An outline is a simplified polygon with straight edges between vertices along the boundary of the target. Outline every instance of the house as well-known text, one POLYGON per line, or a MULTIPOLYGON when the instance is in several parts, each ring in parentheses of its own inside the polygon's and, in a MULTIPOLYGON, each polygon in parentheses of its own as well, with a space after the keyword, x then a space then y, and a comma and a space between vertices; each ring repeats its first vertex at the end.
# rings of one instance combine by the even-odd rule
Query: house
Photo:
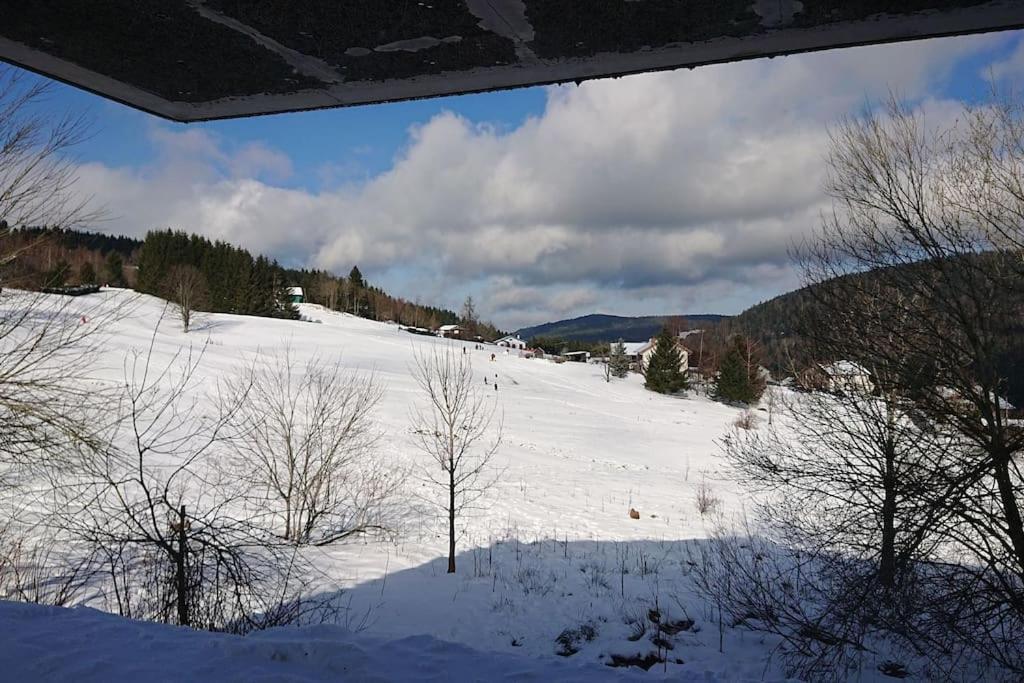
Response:
POLYGON ((296 304, 300 304, 305 302, 303 289, 297 286, 287 287, 286 299, 289 303, 296 304))
POLYGON ((832 392, 843 392, 868 394, 874 391, 874 384, 869 371, 863 366, 855 362, 846 360, 841 360, 829 364, 820 366, 823 383, 826 390, 832 392))
POLYGON ((502 347, 520 350, 525 350, 527 347, 527 343, 516 335, 510 335, 498 339, 495 343, 497 346, 502 347))
POLYGON ((588 361, 591 355, 589 351, 574 351, 572 352, 566 352, 561 354, 565 359, 566 361, 573 362, 579 362, 584 363, 588 361))
MULTIPOLYGON (((999 412, 1001 420, 1008 420, 1017 421, 1024 417, 1024 413, 1005 397, 1001 395, 990 393, 986 402, 994 402, 996 408, 999 412)), ((974 405, 957 390, 947 387, 937 387, 936 390, 939 396, 966 412, 976 412, 974 405)), ((981 393, 981 387, 975 385, 974 390, 981 393)))
POLYGON ((461 330, 457 324, 447 324, 439 327, 437 333, 438 336, 448 338, 460 338, 461 330))
MULTIPOLYGON (((629 358, 634 369, 639 372, 644 372, 657 347, 657 338, 652 338, 644 342, 625 342, 624 345, 626 356, 629 358)), ((688 358, 689 354, 688 350, 682 345, 682 335, 676 344, 680 354, 680 371, 684 373, 688 373, 689 367, 688 358)))

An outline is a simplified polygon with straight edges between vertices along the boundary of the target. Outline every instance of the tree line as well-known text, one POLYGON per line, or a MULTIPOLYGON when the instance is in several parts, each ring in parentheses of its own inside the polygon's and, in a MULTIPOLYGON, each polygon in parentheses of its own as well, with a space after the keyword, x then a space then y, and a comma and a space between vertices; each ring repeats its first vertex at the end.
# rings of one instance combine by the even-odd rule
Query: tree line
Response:
POLYGON ((173 230, 150 231, 143 240, 58 227, 12 227, 0 221, 0 253, 7 255, 0 265, 0 284, 31 290, 69 285, 94 284, 134 288, 138 291, 176 300, 187 282, 195 310, 291 318, 297 317, 287 298, 287 287, 302 287, 306 301, 373 320, 397 322, 404 325, 434 329, 445 324, 464 324, 489 341, 503 335, 493 324, 480 320, 471 307, 471 318, 451 310, 394 296, 368 282, 355 265, 346 278, 323 270, 286 268, 270 259, 224 242, 173 230))

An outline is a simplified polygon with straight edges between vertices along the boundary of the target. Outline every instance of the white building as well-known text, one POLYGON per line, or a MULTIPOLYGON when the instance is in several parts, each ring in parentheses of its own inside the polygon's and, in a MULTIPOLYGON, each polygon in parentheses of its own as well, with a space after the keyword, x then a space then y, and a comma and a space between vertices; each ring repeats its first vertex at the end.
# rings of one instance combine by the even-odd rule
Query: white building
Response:
POLYGON ((822 366, 827 390, 833 392, 843 392, 870 393, 875 389, 869 371, 861 365, 852 361, 842 360, 822 366))
MULTIPOLYGON (((638 371, 644 372, 657 347, 657 342, 656 337, 643 342, 624 342, 625 353, 638 371)), ((680 353, 680 371, 684 373, 688 371, 689 367, 688 360, 688 350, 684 347, 681 342, 677 342, 677 347, 680 353)), ((610 345, 614 348, 615 344, 610 345)))
POLYGON ((501 338, 495 342, 496 346, 520 350, 525 350, 527 347, 527 343, 516 335, 510 335, 501 338))

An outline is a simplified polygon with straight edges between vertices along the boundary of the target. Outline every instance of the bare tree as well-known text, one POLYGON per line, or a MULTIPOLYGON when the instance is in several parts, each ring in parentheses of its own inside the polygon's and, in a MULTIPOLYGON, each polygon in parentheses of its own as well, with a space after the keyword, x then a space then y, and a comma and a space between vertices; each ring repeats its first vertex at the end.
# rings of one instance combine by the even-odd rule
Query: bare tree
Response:
POLYGON ((257 510, 271 512, 280 535, 291 543, 323 545, 364 533, 389 530, 392 526, 395 496, 403 481, 402 471, 383 462, 374 449, 379 436, 373 421, 373 413, 383 393, 373 375, 363 375, 345 370, 339 360, 329 364, 315 357, 302 366, 295 362, 288 348, 282 355, 269 359, 269 363, 238 379, 241 385, 251 384, 249 399, 239 406, 232 420, 240 435, 232 442, 238 475, 252 486, 251 500, 257 510))
POLYGON ((342 291, 342 286, 339 279, 327 274, 322 274, 317 278, 316 283, 317 295, 326 307, 332 310, 337 310, 342 291))
MULTIPOLYGON (((760 444, 760 463, 735 452, 752 477, 768 487, 782 481, 789 492, 807 476, 826 483, 793 498, 796 518, 810 514, 824 521, 809 538, 820 540, 830 531, 861 528, 861 542, 841 532, 834 538, 857 557, 871 560, 880 583, 914 580, 914 608, 887 622, 913 642, 929 644, 935 657, 966 651, 1018 674, 1024 670, 1024 527, 1024 485, 1018 464, 1024 433, 1006 417, 1006 395, 1022 395, 1017 371, 1024 352, 1017 340, 1024 301, 1024 191, 1024 112, 1017 101, 996 97, 945 127, 931 126, 924 116, 894 99, 884 108, 844 122, 832 135, 828 188, 835 204, 821 231, 798 252, 811 299, 805 332, 820 360, 851 360, 871 371, 876 396, 818 396, 803 402, 794 423, 820 426, 803 441, 820 446, 812 456, 791 445, 760 444)), ((832 583, 845 589, 862 583, 832 583)))
POLYGON ((168 273, 164 288, 169 299, 176 304, 176 310, 183 327, 183 331, 187 333, 194 321, 195 315, 206 304, 208 292, 206 280, 202 273, 194 266, 186 264, 179 264, 172 267, 168 273))
MULTIPOLYGON (((85 379, 99 339, 97 334, 114 313, 95 301, 84 302, 4 289, 3 269, 39 243, 29 242, 9 251, 0 250, 0 457, 9 467, 15 461, 22 466, 41 462, 43 451, 60 458, 66 440, 88 439, 96 424, 82 418, 82 407, 87 405, 91 388, 85 379)), ((88 125, 82 117, 71 113, 52 119, 39 105, 51 91, 47 82, 14 68, 0 65, 0 243, 11 227, 21 225, 79 226, 99 216, 88 208, 88 202, 74 193, 75 167, 69 151, 87 135, 88 125)))
POLYGON ((479 321, 479 317, 477 312, 475 303, 472 296, 467 296, 463 304, 460 317, 464 331, 464 337, 467 339, 473 339, 478 335, 479 321))
POLYGON ((991 479, 998 503, 998 520, 993 520, 986 503, 961 511, 964 523, 991 537, 1000 549, 1000 564, 1024 580, 1024 519, 1021 508, 1021 479, 1014 461, 1024 445, 1024 432, 1007 422, 1002 402, 1012 387, 1007 363, 1016 353, 1012 340, 1024 297, 1024 265, 1019 254, 1024 245, 1024 184, 1024 125, 1019 104, 996 100, 987 106, 966 111, 962 124, 937 132, 928 126, 921 115, 892 100, 884 116, 875 113, 848 122, 835 133, 831 158, 832 175, 829 185, 838 207, 819 240, 809 248, 808 275, 817 279, 844 275, 842 288, 865 298, 867 305, 902 321, 895 331, 902 343, 861 349, 866 361, 892 368, 930 417, 953 428, 974 445, 976 456, 957 469, 936 501, 964 501, 957 494, 991 479), (871 270, 887 287, 868 288, 855 274, 871 270))
POLYGON ((40 225, 68 228, 82 225, 98 218, 98 213, 88 208, 88 198, 81 197, 73 190, 77 178, 74 160, 69 153, 72 148, 85 139, 88 133, 88 121, 79 114, 71 113, 53 118, 39 105, 50 93, 52 84, 35 76, 6 65, 0 65, 0 183, 0 223, 7 226, 40 225))
POLYGON ((415 357, 414 376, 425 396, 425 406, 415 409, 411 418, 416 444, 430 459, 424 471, 425 480, 444 492, 444 502, 440 504, 447 514, 449 544, 448 573, 456 572, 456 524, 458 519, 493 486, 500 474, 492 468, 492 461, 501 440, 501 421, 492 429, 495 419, 496 407, 477 390, 469 354, 455 353, 452 347, 447 346, 427 353, 417 353, 415 357))
POLYGON ((893 588, 915 560, 928 557, 937 541, 938 513, 927 502, 932 488, 940 484, 940 472, 954 460, 949 437, 914 418, 913 407, 889 390, 881 395, 806 393, 792 396, 782 425, 751 431, 735 430, 724 442, 728 457, 744 481, 763 494, 762 511, 769 528, 792 545, 821 555, 840 554, 861 559, 870 577, 884 588, 893 588))

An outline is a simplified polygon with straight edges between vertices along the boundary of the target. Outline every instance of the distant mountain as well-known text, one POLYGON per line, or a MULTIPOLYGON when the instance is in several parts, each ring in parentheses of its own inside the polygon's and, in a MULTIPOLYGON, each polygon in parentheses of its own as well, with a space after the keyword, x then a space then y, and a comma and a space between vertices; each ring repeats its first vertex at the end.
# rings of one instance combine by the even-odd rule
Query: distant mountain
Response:
MULTIPOLYGON (((621 339, 625 341, 643 341, 656 335, 671 316, 651 316, 629 317, 599 314, 592 314, 572 319, 547 323, 518 330, 516 334, 525 339, 537 337, 558 337, 564 339, 585 342, 609 342, 621 339)), ((713 314, 682 315, 692 326, 701 323, 717 323, 729 317, 713 314)))

